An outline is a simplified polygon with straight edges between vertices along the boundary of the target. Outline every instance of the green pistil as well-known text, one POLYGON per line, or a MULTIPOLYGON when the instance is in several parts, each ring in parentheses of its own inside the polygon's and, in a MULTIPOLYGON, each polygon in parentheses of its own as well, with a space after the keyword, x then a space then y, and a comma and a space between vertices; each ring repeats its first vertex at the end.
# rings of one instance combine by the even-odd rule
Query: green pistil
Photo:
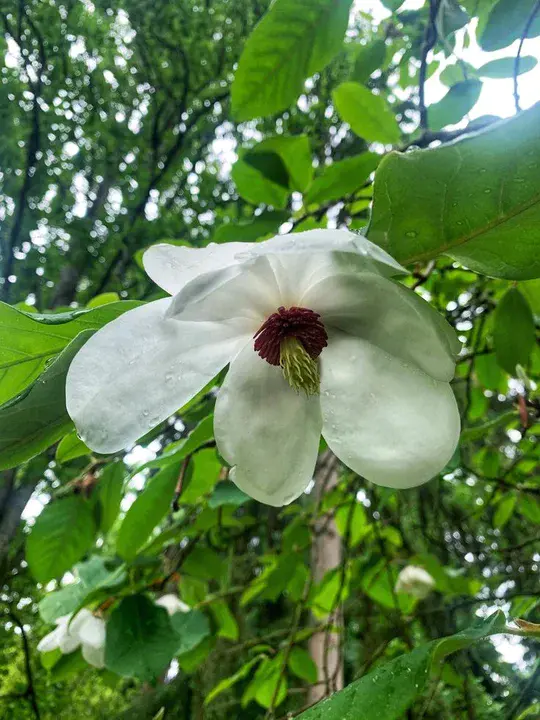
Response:
POLYGON ((280 347, 280 363, 284 377, 292 388, 298 392, 302 390, 308 395, 318 394, 320 389, 320 374, 317 360, 310 357, 300 341, 293 337, 289 337, 282 341, 280 347))

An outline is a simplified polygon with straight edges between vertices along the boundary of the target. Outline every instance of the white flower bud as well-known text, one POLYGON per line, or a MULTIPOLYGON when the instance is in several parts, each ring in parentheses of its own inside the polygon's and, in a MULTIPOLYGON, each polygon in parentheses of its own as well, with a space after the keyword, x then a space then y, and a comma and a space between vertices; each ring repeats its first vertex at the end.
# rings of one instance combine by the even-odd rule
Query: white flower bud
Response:
POLYGON ((435 586, 435 581, 429 573, 421 567, 411 565, 404 568, 399 574, 396 582, 395 589, 397 593, 401 593, 409 595, 418 599, 424 599, 432 591, 435 586))
POLYGON ((171 616, 177 612, 181 612, 185 613, 190 611, 190 607, 180 600, 176 595, 170 593, 164 595, 156 600, 156 604, 166 609, 169 615, 171 616))

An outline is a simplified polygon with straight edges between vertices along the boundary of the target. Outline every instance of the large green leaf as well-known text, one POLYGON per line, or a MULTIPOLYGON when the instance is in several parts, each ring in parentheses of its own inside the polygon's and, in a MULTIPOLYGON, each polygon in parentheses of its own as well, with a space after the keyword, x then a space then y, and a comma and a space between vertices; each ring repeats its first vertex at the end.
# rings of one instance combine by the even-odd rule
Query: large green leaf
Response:
POLYGON ((402 154, 392 153, 383 160, 376 173, 372 219, 368 235, 371 240, 385 249, 401 263, 424 262, 441 254, 447 254, 474 270, 491 276, 515 279, 533 278, 540 275, 540 191, 538 181, 540 162, 540 104, 514 118, 497 124, 490 129, 445 146, 402 154))
POLYGON ((364 720, 371 717, 376 717, 382 720, 397 720, 402 718, 404 714, 424 688, 428 680, 431 661, 431 646, 427 645, 401 656, 382 666, 299 716, 303 720, 364 720))
POLYGON ((233 116, 241 121, 272 114, 284 110, 294 102, 300 93, 305 79, 323 68, 340 49, 348 23, 351 0, 275 0, 266 14, 249 37, 241 56, 231 93, 233 116))
POLYGON ((71 496, 54 501, 47 505, 37 518, 26 543, 26 559, 33 575, 38 581, 43 583, 60 576, 72 567, 88 550, 93 545, 96 529, 91 504, 80 496, 71 496))
POLYGON ((13 467, 38 454, 57 441, 74 427, 66 411, 65 398, 65 378, 72 359, 88 338, 92 335, 93 331, 83 331, 67 346, 56 360, 48 366, 38 380, 20 394, 0 407, 0 470, 13 467))
POLYGON ((179 639, 172 625, 166 610, 157 606, 144 595, 133 595, 123 599, 113 611, 107 624, 105 659, 106 667, 122 676, 133 677, 143 680, 152 680, 157 678, 165 669, 173 657, 179 645, 179 639))
POLYGON ((65 436, 58 445, 56 450, 55 457, 56 461, 61 464, 65 463, 91 453, 92 452, 78 436, 75 430, 65 436))
POLYGON ((343 198, 361 188, 371 173, 376 169, 381 157, 374 153, 368 152, 336 162, 324 168, 321 174, 314 180, 305 196, 305 205, 318 204, 343 198))
MULTIPOLYGON (((493 51, 506 47, 521 37, 536 0, 500 0, 494 5, 479 39, 479 43, 484 50, 493 51)), ((534 37, 540 34, 540 15, 538 15, 532 24, 527 36, 534 37)))
POLYGON ((478 80, 466 80, 468 81, 459 82, 451 87, 446 95, 438 102, 428 107, 428 114, 429 126, 431 130, 437 131, 448 125, 458 124, 462 119, 474 106, 478 100, 482 87, 482 82, 478 80))
POLYGON ((509 373, 516 376, 516 365, 526 366, 535 343, 535 326, 532 311, 526 299, 517 288, 510 288, 501 300, 496 309, 493 335, 495 351, 499 365, 509 373))
POLYGON ((130 560, 134 558, 138 550, 146 541, 155 527, 163 518, 171 506, 174 492, 178 479, 180 467, 180 463, 174 463, 161 470, 149 480, 145 488, 128 510, 119 529, 116 547, 118 554, 126 560, 130 560))
POLYGON ((342 120, 348 123, 355 134, 369 142, 379 142, 387 144, 396 144, 400 138, 400 130, 394 115, 384 98, 380 95, 376 95, 364 86, 354 82, 345 82, 338 86, 332 94, 333 100, 337 110, 342 120))
POLYGON ((344 689, 300 715, 301 720, 366 720, 366 718, 376 717, 382 720, 400 720, 417 697, 423 693, 430 675, 431 666, 440 664, 449 655, 491 635, 503 632, 505 624, 504 614, 500 610, 487 618, 480 620, 468 629, 449 637, 426 644, 383 665, 367 675, 352 683, 344 689))
POLYGON ((4 303, 0 303, 0 404, 19 393, 38 377, 49 361, 61 352, 81 331, 99 328, 139 304, 135 302, 116 302, 105 306, 94 309, 44 315, 24 312, 4 303))

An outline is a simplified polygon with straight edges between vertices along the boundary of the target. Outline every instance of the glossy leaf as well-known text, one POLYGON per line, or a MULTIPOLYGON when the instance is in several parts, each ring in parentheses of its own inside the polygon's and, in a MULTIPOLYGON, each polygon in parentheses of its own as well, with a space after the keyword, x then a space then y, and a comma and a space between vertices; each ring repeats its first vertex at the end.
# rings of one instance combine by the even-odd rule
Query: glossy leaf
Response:
POLYGON ((51 360, 55 358, 81 331, 100 328, 127 310, 131 309, 139 304, 135 302, 116 302, 105 307, 44 315, 35 312, 29 313, 18 310, 4 303, 0 303, 0 404, 16 395, 29 386, 40 374, 51 360))
POLYGON ((513 279, 533 278, 540 275, 540 254, 538 250, 538 224, 540 220, 540 195, 538 191, 538 169, 540 165, 540 104, 514 118, 497 124, 492 128, 442 147, 386 156, 376 172, 373 212, 368 236, 402 263, 424 262, 441 254, 447 254, 474 270, 492 276, 513 279))
POLYGON ((233 116, 241 121, 282 111, 294 102, 300 93, 305 79, 323 68, 340 49, 348 23, 351 0, 276 0, 248 38, 239 62, 231 93, 233 116))
POLYGON ((35 456, 57 441, 74 427, 67 413, 65 403, 65 379, 70 364, 74 356, 94 331, 86 331, 79 334, 62 352, 59 356, 30 387, 26 388, 21 394, 0 406, 0 469, 11 468, 35 456))
POLYGON ((333 100, 339 115, 343 121, 348 123, 355 134, 369 142, 378 142, 386 144, 396 144, 400 138, 400 130, 394 115, 384 98, 380 95, 376 95, 364 86, 354 82, 345 82, 338 86, 332 94, 333 100))
POLYGON ((66 463, 72 460, 91 453, 92 452, 78 436, 74 430, 63 438, 58 445, 55 456, 57 462, 62 463, 66 463))

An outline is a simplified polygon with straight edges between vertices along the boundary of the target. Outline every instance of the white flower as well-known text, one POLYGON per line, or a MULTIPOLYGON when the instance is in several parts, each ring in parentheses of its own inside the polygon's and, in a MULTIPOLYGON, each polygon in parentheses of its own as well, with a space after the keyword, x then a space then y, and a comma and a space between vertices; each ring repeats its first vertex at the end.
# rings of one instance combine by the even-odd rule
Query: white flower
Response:
POLYGON ((37 647, 39 652, 50 652, 58 648, 64 655, 73 652, 80 646, 84 659, 90 664, 99 668, 104 667, 105 639, 106 635, 105 622, 100 618, 95 617, 88 609, 84 608, 72 619, 71 615, 59 617, 54 623, 58 626, 40 641, 37 647))
POLYGON ((409 488, 428 481, 445 466, 455 450, 461 424, 450 383, 460 345, 454 332, 441 316, 416 294, 388 278, 404 271, 390 256, 364 238, 346 231, 317 230, 276 237, 258 244, 232 243, 199 249, 166 245, 152 246, 143 257, 148 275, 174 297, 158 300, 125 313, 92 336, 72 362, 67 379, 67 409, 84 441, 98 453, 114 452, 130 444, 179 409, 230 363, 229 370, 217 399, 214 418, 215 436, 220 453, 233 466, 231 477, 241 489, 259 501, 277 506, 291 502, 305 490, 313 475, 321 431, 331 449, 346 465, 372 482, 394 488, 409 488))
POLYGON ((395 587, 396 592, 406 594, 419 599, 423 599, 428 596, 435 586, 435 580, 427 571, 420 567, 411 565, 406 567, 399 573, 395 587))
POLYGON ((169 615, 171 616, 178 612, 182 612, 184 613, 188 612, 192 609, 179 599, 176 595, 170 593, 162 596, 156 600, 156 604, 166 609, 169 615))

